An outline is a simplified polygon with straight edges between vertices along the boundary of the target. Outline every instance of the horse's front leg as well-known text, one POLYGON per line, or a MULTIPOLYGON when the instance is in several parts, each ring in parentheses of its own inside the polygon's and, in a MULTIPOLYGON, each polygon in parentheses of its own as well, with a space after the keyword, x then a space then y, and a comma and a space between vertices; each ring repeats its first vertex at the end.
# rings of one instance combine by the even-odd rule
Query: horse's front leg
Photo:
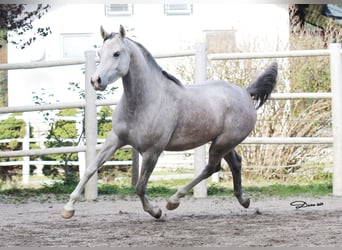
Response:
POLYGON ((89 179, 90 179, 100 166, 108 160, 119 147, 123 146, 114 132, 115 131, 111 131, 105 141, 103 145, 94 162, 88 166, 83 176, 80 180, 77 186, 71 194, 68 203, 65 204, 64 209, 61 215, 63 218, 67 219, 71 218, 74 214, 75 210, 74 206, 75 202, 79 199, 84 188, 89 179))
POLYGON ((157 219, 161 217, 162 213, 161 209, 157 206, 153 206, 148 199, 146 195, 146 190, 148 181, 153 171, 159 157, 160 153, 154 152, 147 152, 142 154, 142 158, 141 173, 138 181, 136 185, 136 190, 137 194, 141 200, 143 207, 144 211, 148 212, 149 214, 157 219))

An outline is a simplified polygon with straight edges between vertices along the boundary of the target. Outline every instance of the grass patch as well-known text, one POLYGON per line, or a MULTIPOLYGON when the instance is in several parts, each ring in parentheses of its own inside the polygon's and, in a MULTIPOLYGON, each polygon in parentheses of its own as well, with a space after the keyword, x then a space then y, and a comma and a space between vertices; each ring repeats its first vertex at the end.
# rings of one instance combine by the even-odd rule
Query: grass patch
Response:
POLYGON ((116 185, 102 184, 104 185, 99 185, 98 190, 99 195, 108 195, 110 194, 115 195, 119 195, 124 196, 131 195, 135 194, 135 188, 129 185, 116 185))
MULTIPOLYGON (((302 184, 304 185, 296 184, 292 185, 286 184, 273 184, 264 186, 252 185, 244 187, 244 189, 251 198, 258 199, 277 197, 283 198, 288 197, 302 196, 307 197, 316 197, 328 195, 332 194, 332 186, 331 182, 322 182, 320 183, 302 184)), ((38 188, 14 188, 0 191, 0 200, 15 202, 26 202, 33 198, 35 201, 44 202, 48 201, 49 198, 54 197, 60 200, 67 199, 67 197, 74 189, 75 185, 62 185, 61 183, 55 184, 38 188)), ((124 196, 136 196, 135 188, 128 184, 116 185, 103 184, 98 186, 98 191, 99 195, 116 195, 121 197, 124 196)), ((147 189, 147 195, 150 197, 156 197, 167 198, 174 194, 177 190, 173 182, 172 185, 162 185, 156 184, 150 185, 147 189)), ((208 183, 208 196, 223 196, 232 197, 234 196, 232 188, 224 186, 220 184, 208 183)), ((192 191, 188 193, 192 196, 192 191)))
POLYGON ((267 186, 250 186, 245 188, 246 192, 252 196, 256 198, 269 197, 289 197, 300 196, 315 197, 328 195, 332 193, 332 184, 327 182, 326 183, 310 184, 306 184, 302 185, 298 184, 290 185, 275 184, 267 186))
MULTIPOLYGON (((253 185, 244 187, 245 192, 249 195, 254 198, 279 197, 284 197, 282 198, 289 197, 300 196, 315 197, 329 195, 332 193, 332 184, 329 182, 320 183, 304 184, 303 185, 297 184, 274 184, 265 186, 253 185)), ((217 196, 231 196, 234 194, 232 188, 225 187, 215 184, 211 184, 208 188, 208 195, 217 196)))
MULTIPOLYGON (((332 194, 332 175, 325 175, 312 179, 293 179, 284 181, 277 179, 245 178, 243 182, 243 188, 250 197, 254 199, 258 199, 276 197, 291 197, 298 196, 315 197, 328 195, 332 194)), ((74 189, 78 182, 78 178, 72 178, 58 181, 53 184, 29 187, 23 187, 19 185, 13 186, 7 185, 0 186, 0 202, 26 202, 33 201, 44 202, 51 197, 60 200, 67 200, 69 195, 74 189)), ((169 197, 175 193, 179 187, 186 185, 191 180, 187 179, 171 180, 149 181, 147 189, 147 195, 151 197, 158 197, 165 198, 169 197)), ((135 188, 131 186, 131 182, 130 178, 117 179, 116 184, 98 184, 98 191, 99 195, 115 195, 119 197, 128 196, 136 196, 135 188)), ((232 179, 218 183, 214 183, 209 179, 207 180, 208 192, 208 196, 219 196, 234 197, 232 186, 232 179)), ((188 195, 193 194, 192 189, 188 195)))

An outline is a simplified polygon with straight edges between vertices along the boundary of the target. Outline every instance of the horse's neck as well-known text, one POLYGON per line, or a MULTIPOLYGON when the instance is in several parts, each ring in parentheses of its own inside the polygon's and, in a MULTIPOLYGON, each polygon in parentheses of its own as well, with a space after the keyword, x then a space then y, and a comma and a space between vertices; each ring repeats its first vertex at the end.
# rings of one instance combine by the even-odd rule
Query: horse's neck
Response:
POLYGON ((139 50, 135 50, 131 55, 131 59, 130 68, 126 76, 123 77, 124 96, 127 103, 130 107, 128 108, 132 109, 138 106, 145 105, 152 102, 160 95, 160 91, 162 90, 160 82, 158 79, 158 75, 154 74, 152 66, 148 63, 143 55, 139 50))

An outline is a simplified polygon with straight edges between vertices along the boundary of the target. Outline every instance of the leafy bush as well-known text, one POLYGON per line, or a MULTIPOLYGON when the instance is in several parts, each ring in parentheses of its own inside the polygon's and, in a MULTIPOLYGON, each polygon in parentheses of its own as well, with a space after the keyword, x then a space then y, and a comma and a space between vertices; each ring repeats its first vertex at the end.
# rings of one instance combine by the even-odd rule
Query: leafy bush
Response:
MULTIPOLYGON (((15 139, 20 139, 24 138, 26 129, 25 130, 26 125, 24 119, 18 119, 17 116, 22 114, 11 114, 8 118, 0 121, 0 140, 5 139, 10 139, 10 141, 5 143, 0 143, 0 151, 5 151, 22 150, 22 143, 15 139)), ((4 181, 8 179, 12 180, 12 177, 20 174, 21 166, 17 166, 0 166, 0 179, 4 181)), ((19 157, 6 157, 4 158, 0 158, 1 162, 13 161, 17 161, 23 159, 19 157)), ((32 127, 30 127, 30 131, 31 137, 33 131, 32 127)), ((31 144, 32 147, 36 147, 38 146, 32 143, 31 144)), ((31 166, 31 173, 34 169, 34 166, 31 166)), ((32 160, 35 157, 31 157, 32 160)))
MULTIPOLYGON (((1 131, 0 135, 0 139, 8 139, 19 138, 23 138, 25 134, 25 123, 23 119, 18 119, 16 118, 17 114, 11 114, 7 119, 0 121, 0 131, 1 131)), ((5 150, 6 146, 1 145, 1 150, 5 150)), ((16 149, 11 146, 7 145, 8 148, 14 149, 16 149)), ((18 144, 14 145, 17 146, 18 144)))
MULTIPOLYGON (((48 134, 46 138, 49 140, 45 142, 46 148, 50 148, 66 146, 75 146, 79 143, 77 139, 79 135, 76 126, 76 122, 73 120, 68 120, 58 119, 50 124, 50 129, 48 134), (69 140, 74 138, 74 141, 69 140)), ((77 161, 78 157, 77 153, 65 153, 63 154, 59 154, 43 155, 41 158, 46 161, 53 160, 60 162, 62 164, 52 165, 45 165, 43 169, 43 174, 54 177, 59 176, 61 168, 65 174, 65 178, 68 178, 68 174, 73 172, 77 169, 68 163, 71 161, 77 161)), ((79 111, 76 109, 66 109, 60 111, 56 116, 64 116, 69 117, 77 115, 79 111)))

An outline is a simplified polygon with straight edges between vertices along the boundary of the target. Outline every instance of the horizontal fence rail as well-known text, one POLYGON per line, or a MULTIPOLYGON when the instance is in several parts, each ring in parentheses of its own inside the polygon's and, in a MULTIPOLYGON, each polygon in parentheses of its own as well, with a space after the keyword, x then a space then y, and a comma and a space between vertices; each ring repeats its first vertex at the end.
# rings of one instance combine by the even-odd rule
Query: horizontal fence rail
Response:
POLYGON ((292 51, 287 51, 267 52, 263 52, 241 53, 226 53, 212 54, 208 55, 208 58, 212 60, 233 60, 254 59, 279 58, 301 57, 316 56, 329 56, 330 54, 330 50, 296 50, 292 51))
POLYGON ((85 63, 85 59, 75 59, 77 60, 69 59, 65 59, 63 60, 55 60, 39 62, 21 63, 20 63, 0 64, 0 70, 12 70, 27 69, 44 68, 53 67, 70 66, 83 64, 85 63))
MULTIPOLYGON (((0 158, 9 157, 16 157, 31 156, 35 156, 52 154, 71 153, 86 152, 86 146, 82 145, 83 146, 70 146, 54 148, 36 149, 23 150, 11 151, 4 151, 0 152, 0 158)), ((96 145, 96 149, 98 150, 100 149, 102 145, 96 145)), ((128 146, 126 147, 122 147, 125 148, 132 148, 128 146)))
MULTIPOLYGON (((0 114, 10 113, 29 112, 39 111, 50 110, 62 109, 75 108, 85 108, 86 104, 86 101, 80 101, 76 102, 55 103, 50 104, 34 105, 17 106, 9 107, 4 107, 0 108, 0 114)), ((118 101, 119 100, 99 100, 95 101, 95 103, 96 107, 97 106, 117 105, 118 101)))
MULTIPOLYGON (((60 109, 75 108, 84 108, 86 104, 86 101, 80 101, 76 102, 69 102, 57 103, 37 105, 14 106, 12 107, 0 107, 0 114, 10 113, 29 112, 60 109)), ((332 93, 321 93, 273 93, 270 98, 276 100, 304 99, 332 99, 332 93)), ((118 100, 97 100, 95 103, 96 106, 117 105, 118 100)))
POLYGON ((333 144, 333 138, 331 137, 315 137, 317 138, 309 137, 259 137, 248 137, 241 143, 244 144, 333 144))
MULTIPOLYGON (((67 66, 80 65, 85 64, 86 60, 84 59, 64 59, 62 60, 54 60, 41 62, 19 63, 0 64, 0 70, 15 70, 28 69, 43 68, 56 67, 67 66)), ((189 50, 187 51, 177 51, 162 53, 157 53, 153 55, 154 57, 158 59, 167 58, 175 58, 184 57, 195 56, 196 51, 194 50, 189 50)), ((97 63, 99 60, 97 57, 95 60, 97 63)))
POLYGON ((320 93, 272 93, 270 97, 270 99, 277 100, 285 100, 302 99, 331 99, 332 97, 332 93, 328 93, 322 92, 320 93))
MULTIPOLYGON (((62 165, 64 164, 59 161, 56 161, 52 160, 46 161, 42 160, 36 161, 38 160, 33 161, 29 160, 31 161, 28 161, 29 165, 62 165)), ((116 161, 108 161, 103 164, 104 165, 131 165, 132 163, 132 161, 123 161, 120 160, 116 161)), ((22 165, 28 162, 24 161, 13 161, 11 162, 0 162, 0 166, 15 166, 22 165)), ((77 166, 79 165, 79 161, 68 161, 68 165, 77 166)))

